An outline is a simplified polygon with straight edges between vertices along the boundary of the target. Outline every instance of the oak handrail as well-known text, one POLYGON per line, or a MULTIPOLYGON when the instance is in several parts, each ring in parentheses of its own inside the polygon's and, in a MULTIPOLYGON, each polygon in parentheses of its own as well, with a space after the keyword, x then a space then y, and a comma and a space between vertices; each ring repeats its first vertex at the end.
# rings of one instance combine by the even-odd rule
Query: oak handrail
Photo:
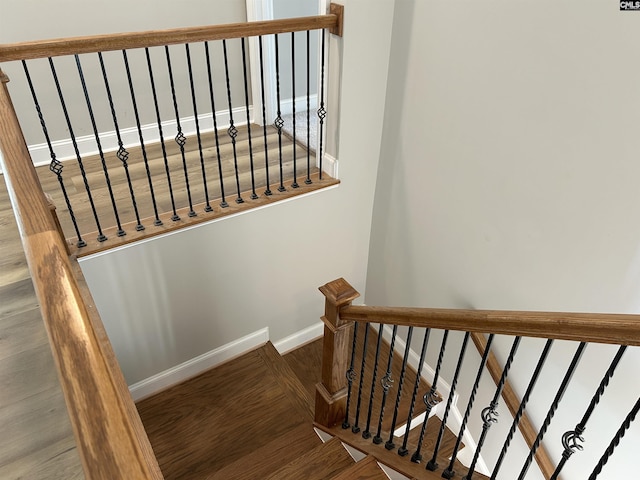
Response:
POLYGON ((148 31, 64 38, 8 44, 0 44, 0 62, 32 59, 79 54, 138 48, 247 37, 272 34, 329 28, 341 33, 342 16, 335 13, 330 14, 286 19, 249 22, 148 31))
POLYGON ((67 255, 65 243, 60 235, 35 171, 6 86, 9 79, 0 71, 0 159, 36 292, 38 297, 49 340, 86 477, 93 479, 163 479, 162 474, 112 351, 111 346, 102 326, 94 322, 98 312, 89 310, 74 272, 74 265, 67 255))

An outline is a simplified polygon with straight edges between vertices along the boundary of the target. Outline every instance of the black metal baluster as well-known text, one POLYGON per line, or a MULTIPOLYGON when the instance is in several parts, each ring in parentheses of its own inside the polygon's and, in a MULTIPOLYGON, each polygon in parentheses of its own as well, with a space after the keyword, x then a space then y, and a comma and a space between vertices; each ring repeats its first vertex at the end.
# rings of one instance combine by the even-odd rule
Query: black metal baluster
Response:
POLYGON ((306 99, 307 141, 306 140, 307 148, 307 173, 305 181, 305 184, 311 184, 312 182, 310 176, 310 132, 311 128, 310 121, 310 32, 308 29, 306 32, 306 80, 307 80, 306 87, 306 93, 307 91, 306 99))
POLYGON ((561 460, 549 480, 556 480, 560 472, 573 453, 577 450, 582 450, 583 448, 579 442, 584 442, 582 435, 586 429, 586 425, 595 408, 599 402, 611 379, 619 362, 627 348, 626 346, 620 346, 615 356, 600 383, 598 388, 591 401, 585 413, 580 421, 576 426, 574 430, 565 432, 562 438, 562 442, 564 449, 561 460))
POLYGON ((425 433, 432 409, 439 403, 440 399, 437 393, 437 386, 440 370, 444 356, 446 345, 448 338, 449 331, 445 329, 443 336, 433 380, 430 390, 422 397, 426 407, 425 413, 425 417, 422 424, 418 443, 415 451, 410 460, 415 463, 419 463, 422 459, 421 451, 425 433))
POLYGON ((125 236, 126 234, 122 227, 108 171, 99 135, 91 102, 84 75, 79 55, 74 55, 74 56, 87 107, 99 154, 105 179, 117 226, 117 236, 125 236))
POLYGON ((189 208, 188 217, 194 217, 197 215, 193 208, 191 192, 186 159, 185 152, 186 137, 184 136, 181 125, 173 75, 169 49, 169 46, 165 46, 165 53, 172 96, 175 115, 176 116, 177 130, 175 141, 179 146, 181 155, 189 208))
POLYGON ((210 98, 214 129, 214 134, 216 150, 221 196, 221 200, 220 207, 225 208, 229 206, 226 200, 224 185, 224 179, 222 169, 222 165, 219 142, 217 119, 215 104, 215 97, 214 93, 212 73, 209 50, 208 42, 204 41, 204 45, 206 60, 208 77, 210 98))
POLYGON ((483 409, 481 415, 483 422, 483 426, 481 434, 477 444, 476 450, 467 474, 464 478, 466 480, 472 480, 473 474, 486 437, 491 426, 498 421, 498 416, 497 409, 499 402, 500 396, 505 385, 507 377, 517 350, 520 343, 521 337, 517 336, 515 338, 498 383, 492 400, 487 408, 483 409))
POLYGON ((102 242, 107 239, 102 230, 93 198, 77 143, 73 130, 69 115, 52 58, 50 56, 48 59, 50 67, 62 108, 65 119, 71 139, 74 149, 83 180, 83 181, 94 217, 98 232, 97 241, 102 242))
POLYGON ((293 140, 292 144, 293 150, 293 179, 292 188, 297 188, 300 186, 297 182, 297 153, 296 130, 296 110, 295 79, 295 32, 291 32, 291 52, 292 90, 292 118, 293 140))
POLYGON ((356 374, 354 369, 355 357, 357 342, 357 335, 359 324, 355 321, 354 326, 350 365, 346 373, 346 377, 348 382, 347 398, 346 403, 345 418, 342 424, 342 428, 345 429, 350 428, 349 419, 350 404, 352 392, 352 384, 356 377, 356 374))
POLYGON ((159 138, 162 151, 166 175, 173 215, 172 215, 171 220, 176 221, 181 220, 177 213, 174 196, 170 171, 166 149, 165 145, 164 136, 156 89, 149 49, 145 47, 145 52, 149 76, 152 92, 159 135, 159 138))
POLYGON ((87 245, 80 233, 77 222, 62 176, 64 165, 57 159, 54 151, 52 145, 41 109, 31 78, 26 62, 22 59, 22 64, 40 123, 42 128, 49 151, 51 160, 49 170, 56 175, 61 188, 66 205, 78 240, 77 247, 83 247, 87 245))
POLYGON ((555 396, 544 421, 526 459, 519 476, 517 480, 523 480, 533 460, 533 458, 554 416, 560 402, 569 384, 582 355, 583 352, 587 344, 583 342, 579 344, 579 345, 573 357, 569 367, 555 396))
POLYGON ((222 40, 224 60, 226 81, 228 102, 230 125, 227 132, 230 138, 231 138, 233 151, 236 186, 237 194, 236 203, 240 204, 245 201, 241 198, 237 152, 236 139, 238 132, 234 124, 230 81, 228 63, 228 57, 226 44, 226 40, 222 40))
POLYGON ((319 120, 319 127, 318 131, 319 137, 319 147, 318 151, 319 161, 319 179, 322 180, 323 170, 323 130, 324 120, 327 115, 327 112, 325 108, 324 95, 325 73, 325 42, 326 30, 322 29, 321 53, 321 57, 320 94, 320 106, 318 109, 317 113, 319 120))
POLYGON ((393 383, 392 374, 392 365, 394 353, 394 348, 397 334, 398 326, 394 324, 393 328, 388 359, 386 372, 381 380, 381 384, 383 388, 383 394, 380 413, 377 428, 377 432, 373 439, 373 444, 380 444, 384 441, 381 435, 383 418, 388 392, 393 383))
POLYGON ((595 480, 606 464, 628 429, 640 410, 640 396, 634 406, 625 419, 594 469, 588 480, 595 480))
POLYGON ((369 404, 367 418, 366 427, 362 434, 363 438, 367 439, 371 437, 370 429, 374 399, 376 387, 378 365, 379 359, 380 348, 382 340, 382 336, 383 324, 380 324, 378 333, 378 337, 376 347, 375 357, 371 388, 369 399, 369 404))
POLYGON ((391 424, 389 438, 387 442, 385 442, 385 447, 387 450, 391 450, 396 447, 393 441, 393 436, 398 417, 398 413, 404 380, 410 349, 411 342, 413 331, 413 327, 408 327, 405 349, 399 380, 394 410, 394 413, 391 424))
POLYGON ((487 340, 484 353, 483 353, 471 392, 470 396, 463 418, 461 425, 449 464, 446 469, 442 473, 442 477, 447 478, 452 478, 456 472, 453 469, 454 465, 462 440, 470 413, 473 406, 479 385, 490 350, 491 345, 494 338, 494 334, 490 334, 487 340))
POLYGON ((247 127, 248 143, 249 147, 250 169, 252 193, 250 198, 254 199, 258 198, 255 187, 254 161, 253 156, 253 152, 251 130, 251 122, 249 102, 249 87, 247 73, 247 64, 246 55, 245 38, 241 38, 242 49, 243 69, 244 82, 245 104, 247 127))
POLYGON ((448 398, 437 439, 435 445, 432 457, 426 465, 426 469, 434 471, 438 468, 437 455, 446 429, 447 421, 452 405, 458 381, 459 376, 465 355, 470 333, 466 332, 463 339, 458 360, 451 385, 448 398))
POLYGON ((136 231, 143 231, 145 228, 141 222, 133 186, 129 170, 128 161, 129 153, 124 146, 122 140, 112 95, 103 58, 102 53, 98 51, 98 56, 108 100, 119 147, 116 156, 122 163, 125 173, 135 215, 137 224, 136 227, 136 231))
POLYGON ((267 129, 266 112, 265 95, 264 72, 263 50, 262 35, 257 38, 259 42, 260 64, 261 86, 262 116, 263 120, 264 152, 265 150, 265 163, 266 189, 264 194, 268 196, 272 195, 270 188, 269 165, 268 154, 267 129))
MULTIPOLYGON (((155 219, 154 225, 159 226, 163 224, 159 217, 157 205, 147 155, 143 136, 141 126, 133 84, 126 50, 122 50, 123 57, 132 103, 139 139, 149 187, 155 219)), ((164 142, 161 141, 162 146, 164 151, 164 142)))
POLYGON ((279 62, 279 38, 278 34, 275 34, 275 56, 276 78, 277 111, 277 115, 273 125, 277 128, 278 135, 279 157, 279 176, 280 186, 278 187, 278 191, 282 192, 286 191, 283 180, 283 168, 282 145, 282 129, 284 125, 284 121, 281 115, 280 81, 279 62))
MULTIPOLYGON (((419 388, 421 379, 421 375, 430 335, 430 329, 426 329, 424 335, 418 367, 414 384, 413 392, 411 398, 409 411, 402 445, 398 450, 398 454, 401 456, 406 456, 409 452, 407 448, 409 433, 411 429, 411 423, 413 416, 417 395, 419 388)), ((420 460, 417 458, 416 462, 420 460)))
POLYGON ((545 344, 545 346, 537 363, 529 383, 518 409, 515 415, 509 431, 491 476, 491 480, 495 480, 500 469, 516 430, 524 413, 524 411, 546 360, 549 352, 553 343, 553 339, 549 339, 545 344))
POLYGON ((189 44, 185 44, 185 48, 189 78, 194 116, 195 121, 196 133, 203 183, 205 199, 205 212, 210 212, 214 209, 210 206, 210 201, 208 189, 208 184, 206 176, 204 157, 202 147, 201 134, 200 130, 197 105, 192 66, 189 44))
POLYGON ((363 342, 362 358, 361 365, 358 392, 354 425, 352 427, 352 432, 357 433, 360 431, 359 422, 360 411, 362 395, 364 375, 366 362, 366 358, 368 338, 369 330, 370 328, 368 324, 365 324, 365 328, 363 342))

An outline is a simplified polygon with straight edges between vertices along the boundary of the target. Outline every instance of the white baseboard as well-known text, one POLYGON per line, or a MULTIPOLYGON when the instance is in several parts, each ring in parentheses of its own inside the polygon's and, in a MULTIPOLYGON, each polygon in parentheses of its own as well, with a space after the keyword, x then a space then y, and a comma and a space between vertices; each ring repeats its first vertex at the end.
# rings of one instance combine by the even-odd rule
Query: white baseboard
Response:
POLYGON ((317 323, 300 331, 286 337, 278 341, 274 342, 274 346, 278 352, 282 355, 303 345, 322 336, 324 331, 324 326, 323 322, 317 322, 317 323))
POLYGON ((185 362, 146 379, 129 386, 129 390, 133 399, 137 401, 154 394, 171 386, 177 384, 195 376, 202 372, 264 344, 269 340, 269 331, 267 327, 257 331, 185 362))
MULTIPOLYGON (((290 98, 288 99, 281 100, 280 106, 281 108, 281 115, 293 114, 293 107, 294 103, 292 99, 290 98)), ((295 111, 298 112, 307 111, 307 99, 306 95, 304 96, 299 96, 295 98, 295 111)), ((309 102, 311 111, 317 110, 317 94, 309 95, 309 102)))
MULTIPOLYGON (((328 154, 323 153, 323 161, 322 170, 326 173, 333 178, 339 178, 338 173, 338 160, 334 157, 328 154)), ((318 166, 319 169, 319 165, 318 166)))

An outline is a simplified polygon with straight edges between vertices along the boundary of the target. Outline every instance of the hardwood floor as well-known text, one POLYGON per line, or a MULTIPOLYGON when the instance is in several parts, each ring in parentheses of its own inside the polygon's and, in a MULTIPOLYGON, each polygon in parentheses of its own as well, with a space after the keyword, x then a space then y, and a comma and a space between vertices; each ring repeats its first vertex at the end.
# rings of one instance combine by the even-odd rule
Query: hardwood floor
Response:
POLYGON ((0 182, 0 430, 0 478, 9 480, 18 479, 80 479, 84 477, 49 346, 45 329, 29 273, 3 177, 0 182))

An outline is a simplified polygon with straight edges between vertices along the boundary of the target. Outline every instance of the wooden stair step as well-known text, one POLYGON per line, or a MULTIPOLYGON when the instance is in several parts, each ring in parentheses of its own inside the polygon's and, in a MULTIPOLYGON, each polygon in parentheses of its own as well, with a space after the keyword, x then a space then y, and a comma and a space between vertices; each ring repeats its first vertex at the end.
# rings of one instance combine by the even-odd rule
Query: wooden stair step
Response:
POLYGON ((354 461, 342 444, 336 437, 317 447, 304 455, 299 457, 281 468, 268 477, 267 480, 323 480, 332 478, 337 474, 353 465, 354 461))
POLYGON ((362 460, 353 465, 332 478, 332 480, 388 480, 388 477, 380 467, 374 457, 368 456, 362 460))

